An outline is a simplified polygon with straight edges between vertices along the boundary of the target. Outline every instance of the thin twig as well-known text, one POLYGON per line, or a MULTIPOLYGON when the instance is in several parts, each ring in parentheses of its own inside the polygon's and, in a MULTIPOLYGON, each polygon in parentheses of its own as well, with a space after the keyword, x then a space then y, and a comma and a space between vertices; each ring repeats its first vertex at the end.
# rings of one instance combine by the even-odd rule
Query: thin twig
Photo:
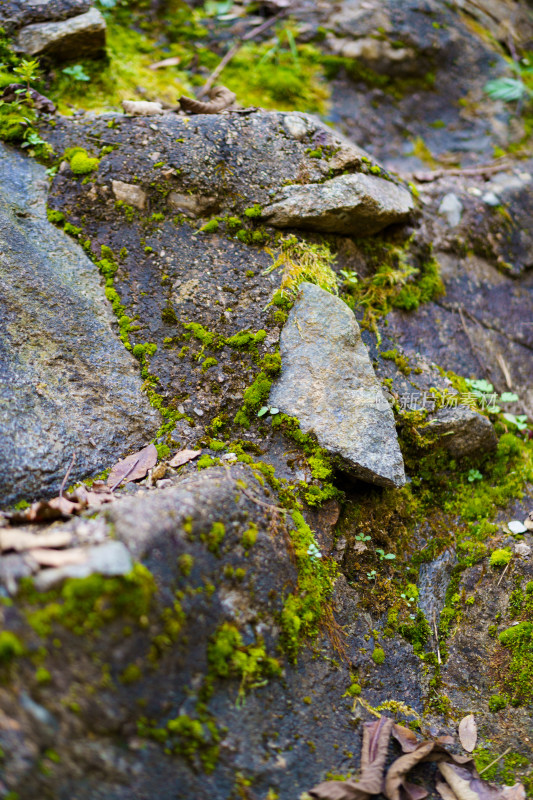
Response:
POLYGON ((434 609, 433 611, 433 625, 434 629, 437 652, 438 664, 441 665, 442 663, 439 645, 438 632, 436 621, 436 613, 434 609))
POLYGON ((75 462, 76 454, 74 452, 62 482, 59 492, 59 497, 62 498, 65 487, 72 468, 75 462))
POLYGON ((509 567, 511 562, 508 562, 508 563, 503 571, 497 584, 497 586, 498 588, 500 584, 503 579, 503 578, 509 567))
POLYGON ((254 38, 266 30, 278 21, 283 16, 287 13, 287 9, 282 9, 280 12, 256 28, 243 35, 240 41, 236 42, 224 56, 198 93, 197 97, 198 99, 205 95, 210 89, 215 81, 223 70, 240 49, 245 42, 254 38))
POLYGON ((479 776, 493 766, 511 751, 511 747, 509 747, 501 754, 491 762, 482 769, 477 772, 479 776))
POLYGON ((445 168, 424 172, 418 171, 408 174, 419 182, 424 183, 435 181, 442 177, 453 176, 473 176, 496 173, 510 168, 512 164, 508 157, 502 157, 501 161, 497 163, 491 163, 474 167, 456 168, 445 168))
POLYGON ((140 459, 137 459, 132 466, 126 473, 124 476, 123 476, 111 487, 110 492, 113 493, 119 485, 129 477, 138 465, 140 459))
MULTIPOLYGON (((246 489, 239 485, 239 488, 245 496, 253 502, 260 506, 270 510, 274 510, 279 512, 286 513, 288 510, 265 502, 260 500, 250 493, 246 489)), ((231 473, 229 466, 226 464, 224 464, 228 478, 234 483, 237 483, 237 479, 235 479, 231 473)))
POLYGON ((472 352, 479 364, 484 374, 488 377, 490 377, 490 370, 486 366, 480 356, 468 329, 464 317, 463 310, 461 306, 457 306, 460 316, 463 329, 468 339, 472 352))

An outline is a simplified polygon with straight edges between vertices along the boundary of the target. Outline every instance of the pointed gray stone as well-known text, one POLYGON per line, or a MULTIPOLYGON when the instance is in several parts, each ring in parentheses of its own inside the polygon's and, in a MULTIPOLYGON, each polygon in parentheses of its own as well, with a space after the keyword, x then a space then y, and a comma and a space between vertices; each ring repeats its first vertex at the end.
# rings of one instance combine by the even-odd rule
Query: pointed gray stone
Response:
POLYGON ((298 418, 303 432, 314 432, 320 445, 335 457, 339 467, 357 478, 383 486, 402 486, 405 482, 404 465, 398 442, 393 414, 374 372, 354 314, 343 301, 313 284, 304 283, 281 334, 282 373, 270 393, 270 404, 285 413, 298 418))
POLYGON ((394 223, 404 222, 414 208, 413 197, 407 189, 381 177, 359 173, 338 176, 322 183, 313 183, 305 185, 289 185, 282 188, 275 202, 263 209, 262 217, 270 225, 281 228, 292 227, 335 233, 360 236, 371 235, 394 223))

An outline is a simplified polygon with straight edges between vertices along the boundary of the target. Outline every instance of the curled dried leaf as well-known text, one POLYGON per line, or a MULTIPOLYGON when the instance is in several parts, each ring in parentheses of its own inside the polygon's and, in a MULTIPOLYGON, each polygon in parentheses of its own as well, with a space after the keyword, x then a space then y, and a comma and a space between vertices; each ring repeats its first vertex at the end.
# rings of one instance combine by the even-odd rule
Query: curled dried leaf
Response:
POLYGON ((382 717, 374 722, 365 723, 363 729, 363 742, 361 758, 361 775, 359 781, 329 781, 322 783, 310 790, 310 795, 321 800, 366 800, 370 795, 380 793, 383 781, 384 769, 393 722, 390 718, 382 717))
POLYGON ((213 88, 207 93, 210 98, 210 102, 204 102, 184 96, 181 97, 179 102, 182 110, 190 114, 214 114, 219 113, 233 105, 236 100, 236 94, 232 92, 224 86, 218 86, 213 88))
POLYGON ((168 463, 169 466, 177 468, 194 459, 201 454, 202 450, 195 450, 185 449, 178 452, 174 456, 168 463))
POLYGON ((138 452, 128 456, 114 465, 109 474, 107 480, 107 485, 114 490, 123 482, 130 482, 144 478, 149 470, 156 464, 158 459, 157 450, 154 444, 150 444, 138 452))

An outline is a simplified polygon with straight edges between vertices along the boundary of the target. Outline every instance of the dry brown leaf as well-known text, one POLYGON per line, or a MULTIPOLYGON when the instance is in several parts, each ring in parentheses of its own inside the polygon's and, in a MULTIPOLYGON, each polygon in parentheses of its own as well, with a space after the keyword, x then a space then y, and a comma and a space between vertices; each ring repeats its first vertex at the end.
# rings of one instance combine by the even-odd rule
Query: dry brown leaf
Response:
POLYGON ((448 784, 444 781, 436 780, 436 789, 439 794, 443 800, 457 800, 457 796, 455 795, 453 791, 448 784))
POLYGON ((310 790, 310 795, 321 800, 366 800, 370 795, 380 793, 382 785, 384 769, 393 722, 390 718, 381 716, 379 720, 365 723, 363 727, 363 741, 361 759, 361 775, 359 781, 329 781, 322 783, 310 790))
POLYGON ((107 480, 107 486, 111 488, 116 488, 123 482, 129 482, 141 479, 145 477, 149 469, 155 466, 158 459, 157 450, 154 444, 150 444, 138 452, 128 456, 114 465, 109 474, 107 480))
POLYGON ((415 784, 409 783, 406 780, 403 785, 403 789, 408 800, 423 800, 428 796, 429 792, 424 788, 420 786, 415 784))
POLYGON ((51 532, 43 534, 34 534, 23 531, 3 530, 0 533, 0 551, 14 550, 20 552, 34 548, 62 548, 70 545, 72 540, 72 534, 66 531, 51 532))
POLYGON ((208 92, 211 102, 204 102, 185 96, 181 96, 179 101, 181 109, 189 114, 214 114, 219 113, 232 105, 236 100, 236 95, 224 86, 215 86, 208 92))
POLYGON ((399 743, 404 753, 411 752, 416 749, 419 743, 415 733, 410 729, 396 723, 392 727, 392 735, 399 743))
POLYGON ((86 507, 97 507, 106 503, 112 502, 116 499, 110 488, 105 485, 105 489, 100 487, 97 492, 89 489, 84 485, 77 487, 69 497, 77 500, 78 502, 86 507))
POLYGON ((526 794, 525 789, 522 783, 518 783, 511 786, 504 786, 502 790, 502 796, 504 800, 525 800, 526 794))
POLYGON ((184 450, 177 452, 174 456, 168 463, 169 466, 177 468, 194 459, 201 454, 202 450, 196 450, 184 449, 184 450))
POLYGON ((50 567, 60 567, 68 565, 85 563, 87 560, 86 552, 80 548, 73 548, 68 550, 34 549, 28 551, 28 555, 32 557, 39 565, 50 567))
POLYGON ((173 56, 151 64, 149 65, 149 69, 154 70, 167 67, 179 65, 181 61, 180 57, 173 56))
MULTIPOLYGON (((464 768, 448 763, 443 762, 439 764, 439 770, 454 793, 459 800, 480 800, 480 794, 471 787, 472 773, 464 768)), ((479 780, 476 782, 481 784, 484 782, 479 780)))
POLYGON ((460 721, 458 729, 459 738, 462 746, 467 752, 472 752, 475 748, 477 741, 477 727, 474 716, 473 714, 469 714, 460 721))
POLYGON ((394 761, 388 770, 385 780, 384 794, 390 800, 401 800, 401 793, 400 791, 404 784, 407 773, 415 766, 431 754, 434 748, 434 742, 425 741, 419 744, 415 750, 407 753, 394 761))

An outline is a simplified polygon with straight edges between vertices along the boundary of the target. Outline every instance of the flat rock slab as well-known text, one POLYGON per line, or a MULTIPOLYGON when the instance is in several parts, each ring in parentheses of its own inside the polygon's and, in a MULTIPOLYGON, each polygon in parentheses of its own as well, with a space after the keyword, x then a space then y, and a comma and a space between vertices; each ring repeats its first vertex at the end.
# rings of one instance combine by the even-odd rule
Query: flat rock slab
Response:
POLYGON ((3 0, 0 4, 0 24, 9 36, 20 27, 36 23, 61 20, 87 12, 94 4, 93 0, 3 0))
POLYGON ((20 30, 15 42, 15 50, 27 56, 46 55, 58 60, 96 56, 104 51, 106 38, 106 25, 104 17, 98 9, 92 8, 86 12, 61 21, 37 23, 25 26, 20 30))
POLYGON ((48 222, 45 211, 47 183, 43 166, 2 146, 0 150, 0 382, 0 503, 6 504, 21 498, 57 492, 73 453, 77 455, 70 481, 109 467, 130 449, 146 442, 158 426, 158 418, 140 390, 141 382, 135 363, 112 330, 112 316, 96 266, 87 257, 78 245, 48 222))
POLYGON ((292 185, 283 188, 280 199, 263 210, 263 219, 271 225, 282 228, 293 227, 347 235, 364 236, 374 234, 392 224, 405 221, 414 208, 413 197, 406 188, 374 175, 352 174, 336 177, 319 184, 310 184, 302 186, 292 185))
POLYGON ((402 486, 405 482, 404 465, 398 442, 393 415, 374 372, 356 320, 351 310, 343 301, 312 284, 304 283, 281 334, 282 374, 271 391, 270 404, 285 413, 298 418, 303 432, 314 432, 320 445, 337 458, 340 467, 357 478, 383 486, 402 486))

